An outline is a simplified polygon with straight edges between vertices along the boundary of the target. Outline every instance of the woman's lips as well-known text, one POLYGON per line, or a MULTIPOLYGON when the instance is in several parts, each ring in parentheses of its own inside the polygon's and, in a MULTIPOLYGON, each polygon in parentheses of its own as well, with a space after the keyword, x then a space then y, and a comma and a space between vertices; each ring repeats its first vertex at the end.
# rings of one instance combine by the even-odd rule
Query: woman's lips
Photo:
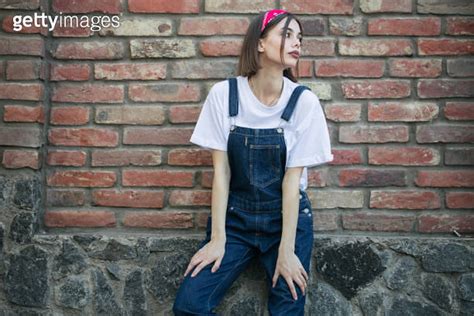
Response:
POLYGON ((297 53, 289 53, 289 55, 290 55, 296 59, 300 58, 299 57, 299 54, 297 53))

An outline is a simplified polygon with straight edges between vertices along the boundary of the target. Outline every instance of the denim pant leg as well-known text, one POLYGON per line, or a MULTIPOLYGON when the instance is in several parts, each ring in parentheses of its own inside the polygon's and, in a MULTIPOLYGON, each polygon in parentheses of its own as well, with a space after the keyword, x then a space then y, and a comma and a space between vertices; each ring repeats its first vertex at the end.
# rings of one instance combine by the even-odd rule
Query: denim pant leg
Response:
MULTIPOLYGON (((192 271, 185 277, 178 291, 173 307, 174 314, 178 316, 203 315, 217 315, 213 310, 220 302, 231 285, 246 268, 256 254, 256 250, 240 240, 228 235, 225 247, 225 253, 219 269, 213 273, 211 272, 214 262, 206 266, 195 276, 191 277, 192 271)), ((209 240, 209 231, 205 240, 201 242, 200 247, 204 246, 209 240)))
MULTIPOLYGON (((272 247, 266 252, 261 254, 260 261, 264 267, 266 273, 268 285, 270 292, 268 298, 268 311, 271 316, 281 316, 286 315, 303 316, 306 299, 306 295, 303 296, 300 288, 295 281, 294 284, 298 299, 295 301, 292 296, 286 280, 280 275, 274 288, 272 288, 272 281, 276 266, 276 262, 278 257, 279 240, 272 245, 272 247)), ((309 207, 303 207, 299 212, 295 243, 295 253, 299 259, 309 276, 310 274, 310 264, 314 239, 313 232, 313 218, 310 205, 309 207)), ((309 291, 306 288, 306 293, 309 291)))

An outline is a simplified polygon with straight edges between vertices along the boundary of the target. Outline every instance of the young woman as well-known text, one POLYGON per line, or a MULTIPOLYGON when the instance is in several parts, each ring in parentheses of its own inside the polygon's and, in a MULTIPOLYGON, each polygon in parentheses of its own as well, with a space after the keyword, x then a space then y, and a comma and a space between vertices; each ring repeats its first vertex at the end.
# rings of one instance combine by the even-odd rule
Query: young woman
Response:
POLYGON ((265 268, 269 290, 268 307, 269 315, 303 315, 308 282, 313 240, 312 208, 305 190, 307 186, 307 167, 321 164, 333 160, 325 117, 317 96, 306 87, 297 84, 292 69, 297 69, 299 57, 301 53, 302 29, 300 22, 289 12, 282 10, 271 10, 261 14, 251 22, 244 39, 239 62, 239 76, 216 83, 211 89, 202 109, 190 142, 212 150, 214 176, 213 181, 211 214, 208 218, 205 239, 200 243, 199 250, 192 258, 187 268, 173 307, 174 315, 215 315, 214 308, 218 305, 228 289, 255 256, 265 268))

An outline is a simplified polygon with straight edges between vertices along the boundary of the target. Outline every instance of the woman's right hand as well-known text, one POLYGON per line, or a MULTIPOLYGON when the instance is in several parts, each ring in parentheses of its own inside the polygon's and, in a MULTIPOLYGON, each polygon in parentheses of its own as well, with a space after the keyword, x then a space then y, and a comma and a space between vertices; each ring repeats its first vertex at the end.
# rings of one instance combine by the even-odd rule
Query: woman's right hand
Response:
POLYGON ((200 250, 196 252, 189 263, 184 275, 185 276, 195 267, 196 267, 191 275, 191 278, 195 276, 206 266, 211 263, 215 262, 211 270, 212 274, 219 269, 222 260, 224 256, 225 250, 225 240, 211 240, 200 249, 200 250))

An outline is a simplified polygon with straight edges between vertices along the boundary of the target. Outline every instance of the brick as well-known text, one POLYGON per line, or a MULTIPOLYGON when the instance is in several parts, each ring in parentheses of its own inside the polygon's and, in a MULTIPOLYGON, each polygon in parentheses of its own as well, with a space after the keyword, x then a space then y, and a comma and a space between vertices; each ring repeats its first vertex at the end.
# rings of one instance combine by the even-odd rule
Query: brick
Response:
POLYGON ((108 124, 149 125, 160 125, 164 123, 165 117, 165 113, 163 107, 151 106, 125 106, 121 107, 113 106, 100 106, 96 108, 95 117, 95 122, 99 124, 108 124))
POLYGON ((360 8, 362 12, 367 13, 374 13, 391 12, 408 13, 412 13, 412 0, 360 0, 360 8))
POLYGON ((391 101, 387 102, 373 102, 369 101, 368 106, 368 121, 395 122, 393 121, 411 122, 430 121, 438 117, 439 109, 437 104, 433 102, 395 102, 391 101))
POLYGON ((441 205, 439 194, 437 192, 429 191, 412 191, 408 190, 400 191, 390 191, 374 190, 370 192, 370 208, 395 209, 408 209, 412 210, 435 209, 439 209, 441 205))
POLYGON ((429 55, 470 55, 474 53, 474 41, 470 40, 450 39, 418 39, 417 42, 418 48, 418 52, 420 56, 429 55))
POLYGON ((333 190, 323 191, 315 190, 313 191, 309 191, 308 194, 313 209, 333 209, 337 208, 352 209, 356 209, 364 207, 364 192, 361 190, 353 190, 349 191, 343 190, 333 190))
POLYGON ((125 190, 124 190, 96 190, 92 192, 92 201, 93 205, 117 207, 147 208, 163 208, 164 204, 164 192, 154 191, 125 190))
POLYGON ((97 211, 49 211, 45 212, 44 219, 45 225, 49 227, 115 227, 116 223, 115 214, 109 211, 97 211))
POLYGON ((451 232, 455 230, 459 233, 470 233, 474 232, 474 216, 468 214, 463 215, 423 215, 418 218, 418 232, 432 233, 451 232))
POLYGON ((85 81, 89 80, 91 71, 89 65, 85 64, 52 64, 50 67, 50 80, 53 81, 85 81))
POLYGON ((171 74, 172 78, 185 79, 203 79, 216 78, 225 79, 233 76, 237 65, 236 61, 214 61, 192 60, 186 61, 181 61, 171 64, 171 74))
POLYGON ((98 63, 94 65, 95 79, 112 80, 158 80, 166 78, 166 63, 118 63, 110 64, 98 63))
POLYGON ((116 182, 116 176, 115 172, 109 171, 98 171, 76 170, 69 170, 67 171, 56 171, 51 174, 47 177, 47 183, 49 186, 68 187, 109 187, 113 186, 116 182))
POLYGON ((204 212, 199 212, 195 213, 195 223, 196 227, 201 228, 206 228, 207 226, 207 222, 209 215, 210 217, 210 212, 206 211, 202 211, 204 212))
POLYGON ((17 100, 39 101, 43 100, 44 88, 43 84, 31 83, 0 83, 0 99, 17 100))
MULTIPOLYGON (((298 72, 297 77, 300 78, 309 78, 313 77, 313 73, 312 68, 313 70, 313 64, 312 60, 301 60, 301 58, 298 62, 298 69, 297 67, 298 72)), ((296 70, 294 67, 293 69, 295 69, 294 71, 296 74, 296 70)))
POLYGON ((204 191, 205 190, 199 191, 194 191, 172 190, 169 196, 169 205, 174 206, 210 206, 211 202, 212 192, 208 190, 204 191))
POLYGON ((62 107, 53 107, 51 110, 50 123, 54 125, 81 125, 89 123, 89 108, 80 106, 64 106, 62 107))
POLYGON ((49 151, 47 157, 47 164, 57 166, 71 166, 75 167, 80 166, 84 166, 86 161, 87 155, 86 151, 73 150, 69 151, 61 150, 56 150, 54 151, 49 151))
POLYGON ((213 162, 212 161, 212 154, 209 150, 197 149, 171 149, 168 154, 168 165, 191 166, 212 166, 213 162))
POLYGON ((52 7, 55 12, 70 13, 84 13, 99 12, 109 14, 117 14, 122 12, 122 6, 120 0, 104 0, 100 1, 90 0, 72 1, 74 2, 72 4, 70 0, 53 0, 52 7))
POLYGON ((415 180, 415 185, 422 187, 438 187, 442 188, 461 187, 474 187, 474 171, 470 170, 460 170, 438 171, 427 171, 418 171, 415 180))
POLYGON ((5 32, 17 34, 41 34, 45 36, 47 36, 48 32, 48 28, 39 26, 39 27, 35 26, 32 22, 31 26, 27 26, 21 25, 21 29, 16 26, 17 27, 14 26, 13 15, 4 16, 4 17, 2 21, 2 28, 5 32))
POLYGON ((347 169, 338 171, 338 178, 340 187, 371 187, 382 186, 406 186, 407 182, 406 176, 406 172, 402 170, 385 170, 363 169, 347 169))
POLYGON ((368 163, 372 165, 392 165, 415 166, 426 166, 439 165, 440 161, 440 154, 438 150, 432 148, 409 146, 411 147, 378 147, 369 147, 368 154, 368 163))
POLYGON ((326 170, 309 170, 308 173, 308 186, 311 187, 319 187, 317 188, 326 187, 328 184, 328 178, 329 180, 328 174, 326 170))
POLYGON ((44 41, 41 37, 27 39, 23 38, 14 37, 10 36, 0 36, 0 41, 3 45, 0 45, 0 55, 19 55, 40 56, 44 56, 44 41))
POLYGON ((48 132, 48 139, 51 144, 57 146, 73 146, 96 147, 114 147, 118 145, 118 133, 114 130, 102 128, 51 128, 48 132))
POLYGON ((449 120, 474 120, 474 102, 447 102, 443 110, 445 118, 449 120))
MULTIPOLYGON (((339 36, 343 35, 350 36, 354 36, 361 35, 363 21, 362 16, 358 16, 353 18, 341 17, 329 17, 329 24, 330 34, 339 36)), ((306 34, 306 28, 305 30, 305 36, 306 34)))
POLYGON ((332 152, 334 156, 334 160, 329 163, 329 164, 334 165, 351 165, 362 164, 363 162, 361 149, 333 149, 332 152))
POLYGON ((199 84, 181 82, 183 83, 168 83, 146 84, 129 84, 128 93, 130 100, 137 102, 196 102, 201 100, 200 89, 199 84))
POLYGON ((336 0, 316 1, 294 0, 282 0, 280 3, 282 9, 289 11, 295 14, 333 14, 348 15, 352 15, 353 13, 354 0, 336 0))
POLYGON ((103 41, 103 42, 94 41, 80 42, 60 42, 55 48, 51 49, 51 53, 54 58, 59 59, 84 60, 97 60, 102 59, 109 60, 122 59, 125 55, 125 50, 122 42, 103 41))
POLYGON ((4 122, 33 122, 44 123, 44 106, 40 105, 32 107, 31 106, 13 105, 4 105, 4 122))
POLYGON ((417 90, 419 98, 435 98, 458 97, 474 97, 474 80, 448 79, 424 79, 418 81, 417 86, 417 90))
POLYGON ((331 100, 332 98, 332 88, 331 83, 327 82, 317 81, 318 82, 312 81, 300 81, 300 84, 307 86, 311 89, 313 93, 317 95, 320 100, 331 100))
POLYGON ((420 125, 416 127, 416 141, 419 143, 453 143, 474 142, 474 126, 458 125, 440 124, 432 125, 420 125))
POLYGON ((35 60, 8 60, 6 66, 6 80, 33 80, 42 78, 42 74, 41 70, 43 65, 41 61, 35 60))
POLYGON ((371 126, 373 125, 365 126, 348 126, 342 125, 339 129, 339 142, 346 143, 376 143, 399 142, 407 142, 409 139, 409 132, 407 126, 371 126))
POLYGON ((120 26, 116 27, 112 26, 108 27, 104 27, 98 32, 102 36, 171 36, 173 28, 173 23, 171 19, 153 17, 131 16, 120 16, 120 26))
POLYGON ((446 29, 446 34, 449 35, 474 35, 474 19, 471 17, 448 17, 446 20, 447 24, 446 29))
POLYGON ((450 77, 474 77, 474 65, 471 59, 456 59, 452 60, 448 60, 447 63, 447 72, 450 77))
POLYGON ((222 35, 244 35, 250 23, 247 18, 233 17, 194 17, 192 18, 182 18, 178 30, 178 35, 194 35, 199 36, 222 35))
POLYGON ((412 232, 416 217, 412 216, 385 215, 383 214, 370 214, 358 213, 356 214, 342 215, 342 225, 345 230, 370 231, 399 232, 412 232))
POLYGON ((135 150, 123 149, 121 150, 107 150, 93 151, 92 154, 91 165, 95 167, 100 166, 156 166, 161 165, 162 161, 162 155, 161 150, 135 150))
POLYGON ((0 145, 4 146, 8 146, 29 147, 36 148, 42 146, 43 142, 41 136, 41 129, 38 127, 0 127, 0 145))
POLYGON ((83 191, 67 189, 67 191, 64 191, 52 189, 47 188, 47 195, 46 202, 48 206, 56 207, 82 206, 85 202, 85 192, 83 191))
POLYGON ((230 39, 208 39, 200 42, 199 45, 199 49, 203 56, 211 57, 230 56, 239 56, 242 45, 242 41, 238 40, 230 39))
POLYGON ((91 29, 92 28, 84 27, 76 27, 76 25, 71 25, 67 24, 69 25, 60 26, 56 26, 52 33, 54 38, 55 37, 70 37, 74 38, 89 37, 95 34, 94 33, 91 29))
POLYGON ((204 188, 212 189, 213 179, 213 171, 202 171, 201 174, 201 186, 204 188))
POLYGON ((415 78, 422 77, 432 78, 441 76, 442 66, 442 59, 412 59, 398 58, 396 59, 389 59, 389 70, 390 76, 395 77, 411 77, 415 78))
POLYGON ((452 209, 456 208, 467 209, 473 209, 474 207, 474 192, 446 192, 446 205, 447 207, 452 209))
POLYGON ((194 172, 180 171, 152 170, 128 170, 122 170, 122 186, 129 186, 154 187, 152 186, 161 187, 193 187, 194 172))
POLYGON ((444 161, 446 165, 474 165, 474 148, 447 148, 445 151, 444 161))
POLYGON ((340 55, 359 56, 410 56, 414 54, 410 40, 402 39, 348 39, 340 38, 338 45, 340 55))
POLYGON ((345 104, 338 103, 334 104, 325 104, 324 111, 327 119, 332 121, 339 122, 355 122, 361 120, 361 104, 345 104))
POLYGON ((5 150, 3 153, 3 158, 2 163, 5 168, 10 169, 30 168, 36 170, 40 169, 39 153, 35 150, 5 150))
POLYGON ((335 39, 304 39, 304 44, 301 49, 302 56, 335 56, 335 39))
POLYGON ((420 13, 443 14, 451 14, 470 15, 474 10, 474 3, 469 0, 458 0, 454 1, 450 0, 417 0, 417 12, 420 13))
POLYGON ((244 0, 229 2, 225 2, 217 0, 205 0, 205 12, 222 13, 259 13, 263 11, 269 10, 274 8, 274 0, 257 0, 259 1, 251 0, 244 0))
POLYGON ((368 35, 394 35, 417 36, 430 36, 439 35, 441 32, 441 19, 434 17, 430 17, 428 18, 376 18, 368 20, 368 35))
POLYGON ((315 72, 316 76, 321 77, 334 77, 338 76, 343 77, 382 77, 384 70, 384 61, 372 60, 367 60, 345 59, 341 60, 335 59, 321 59, 315 61, 315 72))
POLYGON ((194 129, 188 128, 138 128, 140 127, 134 128, 125 128, 124 133, 123 140, 123 144, 132 145, 190 145, 189 140, 194 129))
POLYGON ((135 211, 126 213, 123 220, 123 225, 126 227, 158 228, 163 229, 169 228, 180 229, 190 228, 194 226, 193 221, 193 216, 191 213, 183 212, 145 212, 135 211))
POLYGON ((320 212, 318 212, 313 215, 314 228, 313 226, 313 231, 331 231, 338 230, 339 215, 335 214, 320 212))
POLYGON ((307 36, 319 36, 327 34, 327 28, 325 20, 321 17, 309 16, 311 17, 300 16, 299 19, 302 25, 302 27, 304 31, 304 35, 307 36))
POLYGON ((157 39, 151 40, 135 39, 130 41, 130 50, 131 58, 135 59, 140 58, 187 58, 196 56, 196 50, 194 41, 187 39, 157 39))
POLYGON ((5 0, 7 1, 2 1, 0 4, 0 9, 11 9, 30 10, 34 10, 39 8, 40 6, 40 0, 24 0, 20 1, 12 0, 5 0))
POLYGON ((88 103, 122 103, 124 100, 124 88, 122 85, 104 84, 100 84, 96 83, 92 84, 88 84, 84 83, 79 85, 75 84, 61 84, 54 87, 52 93, 52 102, 65 102, 88 103))
POLYGON ((196 122, 198 118, 202 108, 199 106, 171 106, 169 109, 169 119, 170 123, 176 124, 183 123, 192 123, 196 122))
POLYGON ((393 80, 387 79, 385 80, 378 80, 350 81, 342 82, 342 90, 345 98, 350 99, 363 99, 386 98, 403 98, 411 95, 411 91, 410 82, 406 80, 393 80))
POLYGON ((156 0, 152 1, 146 0, 128 0, 128 8, 129 12, 140 13, 200 13, 200 0, 177 0, 173 1, 161 0, 156 0))

